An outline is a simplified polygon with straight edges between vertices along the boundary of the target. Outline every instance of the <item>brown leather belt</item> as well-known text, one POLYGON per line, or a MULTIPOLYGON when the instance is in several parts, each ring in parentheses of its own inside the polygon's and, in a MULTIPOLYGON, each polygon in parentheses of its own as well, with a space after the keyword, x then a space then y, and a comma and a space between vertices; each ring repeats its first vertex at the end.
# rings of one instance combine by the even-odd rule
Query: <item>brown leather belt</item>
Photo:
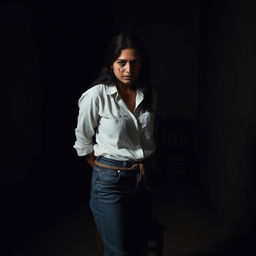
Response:
POLYGON ((108 165, 95 161, 95 165, 106 168, 119 171, 126 171, 139 170, 140 176, 141 177, 145 175, 144 164, 145 163, 136 163, 134 164, 130 167, 120 167, 108 165))

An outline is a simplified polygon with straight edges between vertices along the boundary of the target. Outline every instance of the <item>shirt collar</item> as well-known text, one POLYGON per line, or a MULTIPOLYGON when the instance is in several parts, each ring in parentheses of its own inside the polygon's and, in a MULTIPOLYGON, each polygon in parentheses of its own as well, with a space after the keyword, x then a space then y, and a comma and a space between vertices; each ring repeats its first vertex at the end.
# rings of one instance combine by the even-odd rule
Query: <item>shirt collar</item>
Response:
MULTIPOLYGON (((112 84, 108 85, 105 85, 105 90, 106 94, 107 94, 111 95, 117 93, 117 90, 116 85, 112 84)), ((137 89, 137 94, 138 100, 142 101, 144 97, 144 93, 141 91, 143 90, 137 89)))
POLYGON ((117 89, 115 85, 111 84, 112 85, 105 85, 105 90, 106 94, 107 94, 111 95, 117 92, 117 89))
POLYGON ((139 104, 143 101, 144 97, 144 96, 143 92, 139 89, 137 89, 136 102, 136 108, 137 108, 139 104))
POLYGON ((144 92, 143 94, 142 90, 138 89, 137 92, 138 97, 141 99, 145 98, 144 97, 144 92))

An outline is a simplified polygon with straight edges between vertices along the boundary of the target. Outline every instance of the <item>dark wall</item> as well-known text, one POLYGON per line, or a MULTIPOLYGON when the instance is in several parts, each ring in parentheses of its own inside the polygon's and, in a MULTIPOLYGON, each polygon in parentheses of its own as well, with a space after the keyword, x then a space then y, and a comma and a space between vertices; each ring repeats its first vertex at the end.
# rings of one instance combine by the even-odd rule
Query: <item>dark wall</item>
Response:
POLYGON ((200 21, 201 41, 199 67, 199 105, 198 118, 200 126, 199 137, 201 152, 199 157, 201 170, 201 177, 220 216, 227 227, 235 232, 253 227, 255 212, 254 208, 255 192, 255 141, 256 107, 254 98, 256 93, 255 86, 255 49, 256 37, 254 29, 256 23, 255 14, 255 5, 246 1, 201 1, 200 21))
MULTIPOLYGON (((246 1, 173 1, 169 3, 162 1, 145 4, 140 3, 135 10, 131 4, 124 13, 130 18, 126 19, 126 26, 142 34, 146 41, 150 54, 152 71, 151 76, 154 88, 159 92, 159 116, 164 119, 177 121, 184 120, 192 123, 191 127, 195 127, 193 151, 194 157, 194 165, 190 174, 192 178, 204 187, 203 193, 207 194, 209 199, 226 228, 232 233, 238 233, 250 228, 254 222, 255 178, 255 139, 256 107, 254 98, 255 92, 255 34, 254 29, 256 22, 254 14, 255 5, 246 1)), ((121 20, 123 11, 116 14, 116 20, 121 20)))
POLYGON ((70 4, 42 1, 20 3, 12 1, 1 3, 0 16, 3 32, 1 43, 3 50, 3 70, 1 95, 2 111, 2 176, 0 183, 4 198, 3 204, 4 228, 7 237, 14 239, 18 248, 27 239, 37 232, 41 232, 57 220, 70 213, 77 207, 88 204, 90 170, 83 160, 78 158, 72 147, 75 139, 74 132, 78 110, 77 101, 81 94, 98 73, 105 44, 115 33, 124 30, 135 30, 144 37, 150 54, 152 69, 151 77, 153 84, 159 95, 159 115, 163 118, 189 120, 198 123, 195 138, 197 143, 195 150, 197 163, 195 175, 204 185, 204 189, 225 224, 231 231, 239 227, 247 227, 253 219, 255 156, 255 78, 254 74, 255 62, 254 6, 238 1, 174 1, 170 4, 163 1, 143 3, 138 1, 135 9, 132 3, 124 5, 118 1, 102 1, 99 9, 99 3, 82 4, 73 2, 70 4))
POLYGON ((112 35, 113 19, 114 8, 111 2, 101 4, 102 8, 98 8, 98 3, 84 4, 75 2, 71 4, 54 1, 33 1, 22 2, 9 1, 1 4, 0 15, 3 32, 1 38, 1 43, 3 50, 2 62, 4 69, 1 86, 1 100, 3 113, 1 125, 3 129, 2 137, 1 188, 4 199, 2 206, 3 212, 3 230, 11 250, 18 248, 35 235, 47 229, 62 218, 70 214, 78 207, 88 202, 90 178, 90 170, 83 160, 78 158, 73 147, 75 136, 74 132, 78 111, 78 98, 98 73, 105 44, 112 35), (109 11, 105 13, 107 7, 109 11))

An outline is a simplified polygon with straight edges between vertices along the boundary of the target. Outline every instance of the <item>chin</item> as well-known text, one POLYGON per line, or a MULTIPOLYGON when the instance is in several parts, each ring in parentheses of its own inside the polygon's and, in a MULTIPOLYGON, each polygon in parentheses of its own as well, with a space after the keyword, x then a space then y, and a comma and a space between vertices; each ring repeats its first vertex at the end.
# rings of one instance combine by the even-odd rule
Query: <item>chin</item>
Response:
POLYGON ((134 79, 130 79, 132 80, 123 80, 123 83, 128 84, 132 84, 134 81, 134 79))

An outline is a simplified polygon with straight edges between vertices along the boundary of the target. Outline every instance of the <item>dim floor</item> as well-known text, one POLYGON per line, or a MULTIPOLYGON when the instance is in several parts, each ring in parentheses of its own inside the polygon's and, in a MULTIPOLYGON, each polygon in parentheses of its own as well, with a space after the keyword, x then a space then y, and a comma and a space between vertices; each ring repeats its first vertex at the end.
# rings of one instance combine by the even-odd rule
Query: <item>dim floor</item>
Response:
MULTIPOLYGON (((183 178, 184 177, 172 176, 172 182, 162 186, 156 189, 154 200, 154 214, 160 222, 165 227, 164 236, 164 256, 198 256, 247 255, 242 252, 247 251, 251 243, 247 239, 243 242, 236 243, 236 241, 229 240, 229 234, 217 218, 204 196, 201 189, 183 178)), ((87 206, 83 206, 68 217, 62 219, 54 226, 45 233, 36 236, 23 248, 14 256, 96 256, 96 243, 94 226, 87 206)))

